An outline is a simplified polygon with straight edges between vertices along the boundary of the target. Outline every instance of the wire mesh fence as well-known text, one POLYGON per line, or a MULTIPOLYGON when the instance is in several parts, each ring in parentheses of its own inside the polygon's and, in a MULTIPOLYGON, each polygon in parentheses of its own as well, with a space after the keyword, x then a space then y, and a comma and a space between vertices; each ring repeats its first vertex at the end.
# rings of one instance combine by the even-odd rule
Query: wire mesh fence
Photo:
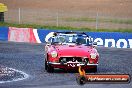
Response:
POLYGON ((75 12, 68 12, 59 10, 57 11, 51 11, 43 9, 29 9, 19 8, 17 9, 9 9, 9 11, 5 13, 5 20, 6 22, 10 22, 24 24, 35 24, 44 25, 61 26, 68 26, 80 28, 88 28, 105 29, 132 29, 132 20, 131 18, 123 17, 110 16, 109 14, 103 14, 99 12, 85 11, 86 12, 81 11, 75 12))

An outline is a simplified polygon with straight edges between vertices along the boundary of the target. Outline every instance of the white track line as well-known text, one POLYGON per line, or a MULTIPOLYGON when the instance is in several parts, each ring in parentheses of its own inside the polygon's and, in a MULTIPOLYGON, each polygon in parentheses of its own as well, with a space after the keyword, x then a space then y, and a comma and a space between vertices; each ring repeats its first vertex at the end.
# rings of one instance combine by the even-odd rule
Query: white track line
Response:
POLYGON ((33 29, 33 32, 35 37, 37 41, 37 43, 41 43, 41 42, 38 35, 37 30, 38 29, 33 29))
POLYGON ((5 83, 10 82, 23 80, 28 78, 30 76, 22 71, 17 70, 12 68, 8 68, 8 69, 21 73, 19 74, 23 74, 23 76, 25 77, 21 78, 14 79, 10 81, 0 81, 0 83, 5 83))

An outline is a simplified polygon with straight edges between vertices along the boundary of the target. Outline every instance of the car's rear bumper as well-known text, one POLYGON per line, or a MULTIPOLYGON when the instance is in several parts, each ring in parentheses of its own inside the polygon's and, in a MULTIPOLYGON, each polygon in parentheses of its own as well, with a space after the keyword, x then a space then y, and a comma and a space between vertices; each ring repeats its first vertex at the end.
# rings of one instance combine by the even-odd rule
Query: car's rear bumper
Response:
POLYGON ((99 64, 93 64, 87 63, 89 64, 83 64, 77 63, 77 65, 75 67, 73 64, 73 66, 68 63, 63 63, 62 65, 62 63, 48 62, 48 64, 55 68, 68 69, 76 69, 80 66, 81 66, 85 69, 94 68, 99 64))

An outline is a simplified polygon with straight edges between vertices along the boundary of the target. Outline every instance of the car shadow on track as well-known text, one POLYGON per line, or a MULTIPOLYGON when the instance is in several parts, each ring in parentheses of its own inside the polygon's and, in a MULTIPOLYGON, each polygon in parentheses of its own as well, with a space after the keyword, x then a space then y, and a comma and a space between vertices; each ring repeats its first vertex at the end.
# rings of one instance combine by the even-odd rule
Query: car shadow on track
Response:
MULTIPOLYGON (((67 70, 59 69, 55 69, 53 73, 75 73, 75 74, 80 72, 77 70, 67 70)), ((90 71, 86 71, 86 73, 98 73, 96 72, 90 71)), ((47 72, 48 73, 45 69, 44 72, 47 72)))

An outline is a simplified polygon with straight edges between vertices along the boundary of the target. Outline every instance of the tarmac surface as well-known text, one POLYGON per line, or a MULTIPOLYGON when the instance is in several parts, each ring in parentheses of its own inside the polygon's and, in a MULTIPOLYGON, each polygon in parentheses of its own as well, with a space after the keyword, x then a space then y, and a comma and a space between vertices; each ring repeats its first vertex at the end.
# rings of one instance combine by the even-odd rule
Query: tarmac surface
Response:
MULTIPOLYGON (((22 71, 29 75, 29 77, 23 80, 11 82, 4 83, 0 83, 0 88, 81 88, 79 87, 86 88, 132 88, 132 82, 131 82, 128 84, 86 84, 82 86, 78 85, 76 82, 76 73, 67 73, 60 70, 59 70, 54 73, 47 73, 44 69, 44 44, 35 44, 23 43, 5 42, 0 42, 0 65, 3 66, 15 69, 21 71, 22 71)), ((111 48, 97 47, 98 51, 100 54, 100 58, 98 68, 98 72, 94 74, 102 73, 101 74, 109 73, 107 74, 125 74, 123 73, 130 74, 131 77, 132 75, 132 49, 121 49, 111 48)))

